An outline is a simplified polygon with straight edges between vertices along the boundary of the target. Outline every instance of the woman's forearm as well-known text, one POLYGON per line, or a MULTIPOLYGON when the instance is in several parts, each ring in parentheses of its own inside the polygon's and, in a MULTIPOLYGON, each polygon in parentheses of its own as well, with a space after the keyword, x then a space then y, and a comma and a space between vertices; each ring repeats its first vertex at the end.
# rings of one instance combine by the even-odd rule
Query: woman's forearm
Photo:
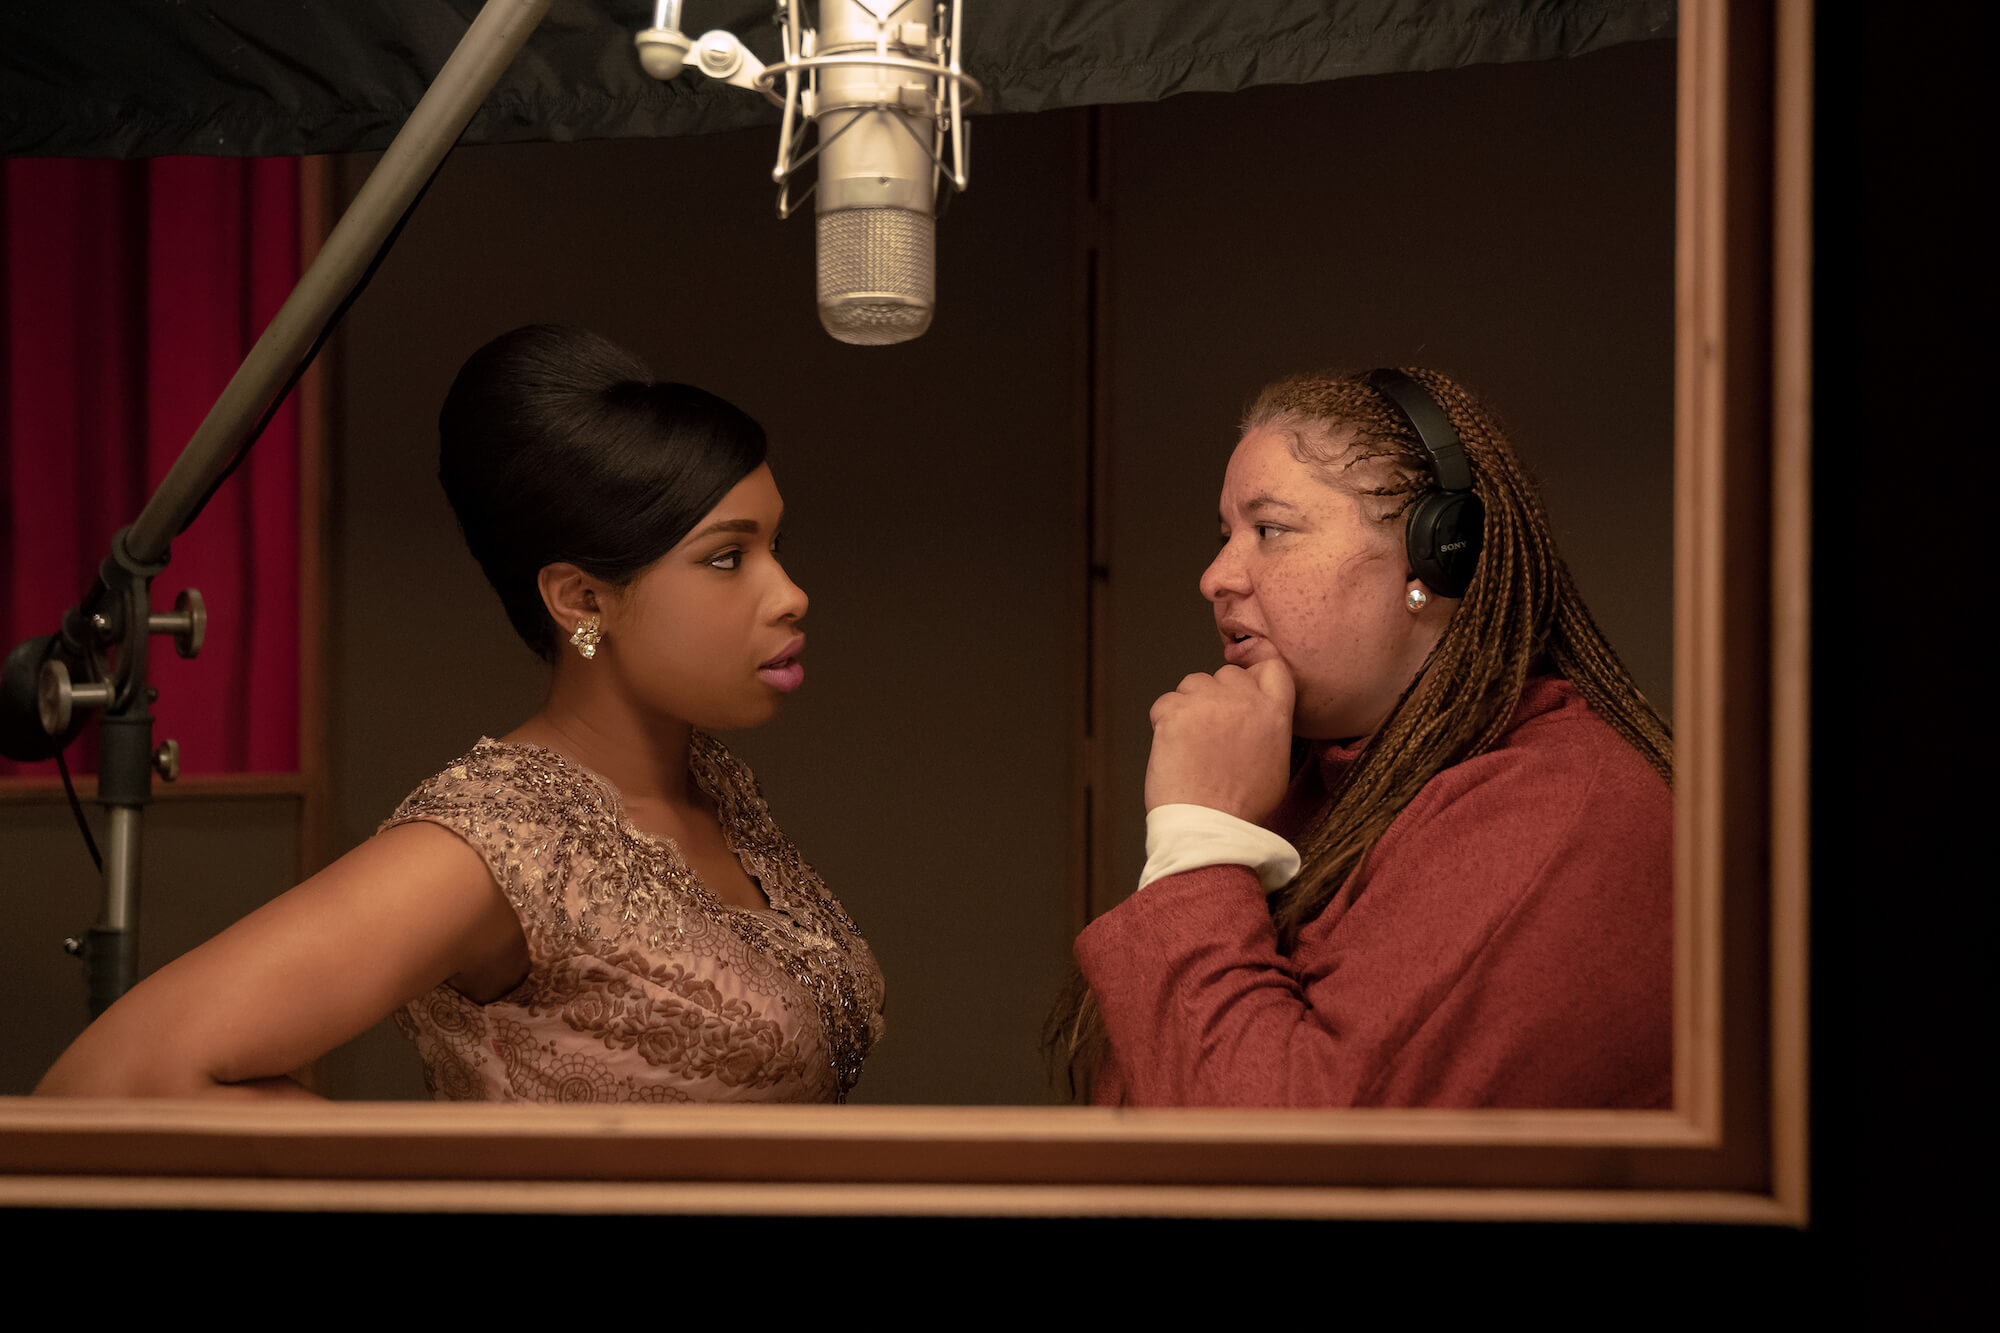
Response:
POLYGON ((215 1097, 239 1100, 325 1100, 292 1077, 281 1076, 225 1083, 191 1070, 93 1069, 59 1062, 36 1086, 33 1095, 88 1098, 196 1098, 215 1097))
POLYGON ((293 1077, 284 1075, 231 1081, 220 1080, 198 1060, 168 1043, 136 1040, 142 1033, 115 1020, 130 1016, 121 1012, 86 1030, 59 1058, 33 1090, 36 1096, 91 1097, 320 1099, 293 1077))
POLYGON ((281 1076, 232 1083, 221 1083, 210 1080, 207 1088, 196 1094, 246 1100, 280 1100, 317 1102, 327 1100, 291 1077, 281 1076))

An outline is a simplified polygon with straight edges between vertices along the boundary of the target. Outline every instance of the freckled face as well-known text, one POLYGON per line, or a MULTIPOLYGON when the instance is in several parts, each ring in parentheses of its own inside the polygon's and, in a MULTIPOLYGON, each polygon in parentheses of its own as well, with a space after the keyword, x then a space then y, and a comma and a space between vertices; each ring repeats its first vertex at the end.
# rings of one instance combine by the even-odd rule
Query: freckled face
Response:
POLYGON ((1227 661, 1244 666, 1275 657, 1287 666, 1297 685, 1294 732, 1313 739, 1348 739, 1372 734, 1416 673, 1442 630, 1442 615, 1411 615, 1403 600, 1416 581, 1410 576, 1400 523, 1372 519, 1360 498, 1323 479, 1320 472, 1295 458, 1284 434, 1260 428, 1242 438, 1228 464, 1220 505, 1222 549, 1201 579, 1201 591, 1213 606, 1227 661))
POLYGON ((769 468, 762 465, 739 482, 684 540, 607 600, 600 663, 616 672, 624 689, 651 711, 708 729, 737 729, 766 721, 776 712, 779 699, 802 680, 802 667, 794 660, 804 644, 796 626, 809 605, 806 595, 786 574, 776 554, 783 504, 769 468))

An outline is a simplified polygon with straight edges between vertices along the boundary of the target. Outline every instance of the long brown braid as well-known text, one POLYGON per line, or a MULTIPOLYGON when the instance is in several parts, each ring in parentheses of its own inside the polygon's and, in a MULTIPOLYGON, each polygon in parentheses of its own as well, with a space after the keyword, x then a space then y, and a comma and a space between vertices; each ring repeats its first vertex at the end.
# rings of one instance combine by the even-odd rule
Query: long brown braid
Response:
MULTIPOLYGON (((1530 672, 1549 669, 1570 681, 1591 709, 1673 784, 1670 728, 1645 698, 1597 627, 1556 548, 1540 498, 1495 417, 1461 385, 1435 370, 1405 369, 1436 401, 1459 434, 1485 514, 1483 546, 1472 580, 1425 664, 1295 840, 1303 863, 1297 876, 1269 899, 1280 947, 1285 953, 1356 872, 1394 819, 1438 772, 1490 750, 1507 730, 1530 672)), ((1381 523, 1399 523, 1410 504, 1434 484, 1427 455, 1406 419, 1358 373, 1290 377, 1265 389, 1246 414, 1243 432, 1266 427, 1286 434, 1294 454, 1334 484, 1381 502, 1372 507, 1381 523), (1370 460, 1388 465, 1368 470, 1381 484, 1360 487, 1349 473, 1370 460)), ((1044 1046, 1070 1073, 1072 1086, 1098 1064, 1104 1036, 1101 1014, 1078 976, 1050 1019, 1044 1046)))
MULTIPOLYGON (((1507 730, 1529 674, 1542 666, 1571 681, 1587 704, 1672 785, 1671 737, 1667 725, 1645 698, 1595 624, 1556 548, 1541 499, 1494 416, 1464 388, 1436 370, 1405 370, 1436 400, 1459 435, 1485 512, 1484 543, 1474 577, 1426 663, 1297 839, 1303 865, 1297 877, 1270 899, 1281 948, 1290 950, 1303 926, 1317 916, 1354 873, 1396 816, 1437 772, 1490 750, 1507 730)), ((1394 481, 1361 492, 1386 499, 1379 521, 1398 522, 1412 501, 1433 484, 1426 454, 1407 421, 1357 375, 1295 377, 1272 385, 1251 407, 1244 428, 1275 428, 1290 435, 1295 455, 1335 479, 1367 458, 1387 461, 1394 481)))

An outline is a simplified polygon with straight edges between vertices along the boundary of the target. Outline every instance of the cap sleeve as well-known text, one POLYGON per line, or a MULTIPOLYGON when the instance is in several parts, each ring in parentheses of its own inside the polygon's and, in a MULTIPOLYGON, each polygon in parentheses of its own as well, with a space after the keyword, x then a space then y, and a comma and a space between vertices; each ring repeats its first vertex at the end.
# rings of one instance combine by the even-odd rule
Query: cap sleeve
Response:
POLYGON ((532 751, 484 742, 465 756, 418 786, 380 828, 421 821, 438 825, 458 836, 480 856, 494 881, 519 917, 534 957, 548 956, 550 940, 588 934, 581 902, 573 902, 572 881, 583 882, 595 857, 589 854, 587 829, 578 826, 574 806, 592 806, 591 793, 580 793, 532 751))

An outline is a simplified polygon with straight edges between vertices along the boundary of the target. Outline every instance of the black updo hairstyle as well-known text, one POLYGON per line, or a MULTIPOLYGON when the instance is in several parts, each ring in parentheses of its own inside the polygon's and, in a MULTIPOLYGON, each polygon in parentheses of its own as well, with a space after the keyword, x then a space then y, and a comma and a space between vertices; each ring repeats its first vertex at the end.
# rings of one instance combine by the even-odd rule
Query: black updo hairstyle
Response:
POLYGON ((755 421, 736 407, 696 387, 654 380, 645 364, 598 334, 561 326, 532 325, 503 334, 473 353, 456 377, 441 408, 439 477, 467 543, 524 642, 546 661, 556 660, 562 637, 543 604, 537 576, 546 565, 565 561, 614 586, 625 585, 676 545, 733 487, 765 460, 766 435, 755 421))

